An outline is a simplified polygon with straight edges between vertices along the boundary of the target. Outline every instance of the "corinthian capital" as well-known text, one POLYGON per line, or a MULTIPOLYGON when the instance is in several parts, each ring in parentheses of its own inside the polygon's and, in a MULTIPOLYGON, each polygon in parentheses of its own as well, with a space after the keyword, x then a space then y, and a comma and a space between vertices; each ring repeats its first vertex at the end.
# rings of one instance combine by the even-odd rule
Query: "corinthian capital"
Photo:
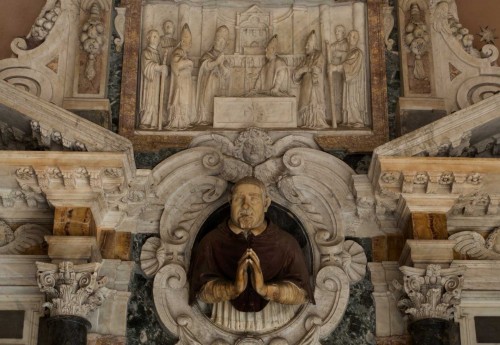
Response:
POLYGON ((409 314, 411 321, 430 318, 438 318, 446 320, 451 320, 455 311, 455 307, 460 303, 461 293, 464 280, 463 275, 466 269, 465 267, 459 267, 444 269, 437 265, 430 265, 425 268, 416 268, 405 266, 399 267, 404 276, 404 285, 395 284, 396 288, 400 290, 404 289, 402 297, 398 302, 398 306, 404 313, 409 314))
POLYGON ((47 263, 43 262, 37 262, 37 280, 40 290, 45 293, 47 302, 43 305, 50 310, 50 316, 67 315, 79 316, 86 318, 90 311, 94 310, 100 306, 111 291, 104 287, 107 281, 106 277, 97 277, 101 266, 99 263, 94 263, 75 265, 71 262, 67 261, 63 261, 58 264, 47 263))

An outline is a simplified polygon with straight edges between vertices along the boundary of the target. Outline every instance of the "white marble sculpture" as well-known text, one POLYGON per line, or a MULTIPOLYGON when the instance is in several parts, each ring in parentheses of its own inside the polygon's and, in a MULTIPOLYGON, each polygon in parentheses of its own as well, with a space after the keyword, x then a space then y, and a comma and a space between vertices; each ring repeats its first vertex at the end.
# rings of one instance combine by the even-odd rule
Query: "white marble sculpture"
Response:
POLYGON ((393 284, 397 290, 406 292, 398 302, 398 306, 402 311, 410 316, 410 320, 413 321, 430 318, 437 318, 447 320, 453 319, 454 313, 461 300, 461 294, 464 282, 464 273, 467 268, 461 266, 444 269, 439 265, 430 264, 425 268, 417 268, 405 266, 400 267, 404 280, 403 287, 397 280, 393 284))
MULTIPOLYGON (((255 126, 263 128, 285 128, 300 132, 300 128, 315 130, 336 128, 342 122, 344 82, 345 76, 342 65, 350 49, 346 34, 352 29, 359 33, 359 43, 364 71, 368 71, 366 20, 366 4, 359 2, 340 4, 335 3, 327 4, 311 3, 300 9, 281 2, 271 6, 254 4, 233 6, 221 3, 214 7, 209 7, 173 2, 152 3, 147 1, 144 6, 142 32, 143 38, 151 28, 162 33, 159 48, 161 63, 171 67, 164 86, 164 110, 159 113, 163 118, 160 130, 178 131, 190 128, 195 132, 216 129, 238 130, 255 126), (189 49, 179 49, 180 31, 184 24, 188 24, 192 35, 189 49), (181 54, 174 59, 174 51, 181 54), (307 52, 304 48, 307 42, 307 52)), ((366 96, 368 78, 363 78, 363 89, 360 93, 366 96)), ((355 125, 345 123, 339 130, 348 130, 355 125)), ((371 124, 371 118, 358 125, 365 128, 371 124)), ((364 100, 362 112, 368 111, 368 101, 364 100)))
POLYGON ((310 34, 307 40, 305 49, 306 57, 294 72, 293 77, 294 81, 301 84, 300 91, 298 111, 304 128, 320 129, 328 127, 325 117, 324 77, 324 58, 319 48, 317 39, 314 29, 310 34))
POLYGON ((168 70, 167 66, 161 63, 160 55, 158 48, 160 41, 160 37, 158 31, 154 30, 150 30, 146 36, 147 42, 147 46, 142 53, 142 87, 140 119, 139 129, 157 129, 161 128, 161 118, 160 113, 163 100, 162 93, 162 89, 168 70))
POLYGON ((164 33, 160 39, 160 45, 162 49, 162 58, 163 64, 171 64, 169 59, 173 50, 178 43, 174 37, 175 29, 174 23, 170 20, 166 20, 163 24, 162 28, 164 33))
POLYGON ((114 26, 118 36, 114 40, 116 52, 121 53, 124 42, 125 20, 126 8, 124 7, 115 7, 115 10, 117 14, 114 20, 114 26))
MULTIPOLYGON (((253 128, 240 133, 236 139, 219 134, 197 135, 188 149, 166 160, 155 168, 150 177, 156 182, 153 188, 162 204, 171 206, 165 207, 159 226, 161 239, 150 237, 143 247, 141 255, 141 267, 149 277, 155 276, 153 291, 156 309, 164 325, 179 338, 179 344, 316 344, 337 325, 347 305, 349 293, 349 284, 361 280, 365 273, 366 257, 360 245, 352 241, 345 241, 344 225, 352 222, 354 202, 351 185, 352 170, 339 160, 319 150, 313 139, 296 135, 287 136, 274 140, 264 131, 253 128), (189 260, 192 256, 192 246, 199 230, 210 215, 227 202, 230 183, 252 174, 269 186, 269 194, 273 201, 298 217, 310 240, 313 260, 311 273, 313 279, 315 300, 321 303, 303 305, 297 314, 278 328, 263 332, 255 332, 250 336, 242 332, 220 327, 204 315, 200 305, 189 306, 187 297, 189 260), (327 216, 318 218, 318 212, 327 216)), ((227 315, 231 319, 237 315, 227 315)))
POLYGON ((406 34, 404 39, 407 46, 413 55, 415 59, 413 71, 414 78, 418 80, 423 80, 428 78, 425 68, 424 62, 421 57, 428 51, 430 42, 430 37, 425 24, 421 18, 421 11, 419 6, 417 3, 413 3, 410 8, 410 21, 405 28, 406 34))
POLYGON ((49 0, 45 4, 26 38, 32 39, 36 42, 40 42, 45 39, 52 29, 56 21, 61 14, 61 4, 59 0, 49 0))
POLYGON ((81 47, 87 54, 87 61, 85 71, 85 77, 91 81, 95 78, 97 73, 96 71, 95 64, 97 57, 101 54, 105 39, 104 35, 105 29, 104 25, 101 19, 101 7, 95 2, 90 8, 90 14, 89 18, 82 28, 82 32, 80 36, 81 47))
POLYGON ((192 36, 188 24, 184 24, 181 33, 180 45, 173 51, 171 58, 171 79, 168 104, 168 120, 165 129, 176 130, 183 130, 191 127, 192 105, 192 85, 191 77, 193 66, 193 61, 187 56, 192 45, 192 36))
POLYGON ((364 61, 364 54, 358 46, 359 38, 359 33, 355 30, 351 30, 348 35, 349 51, 342 65, 344 76, 343 99, 343 113, 342 124, 347 126, 356 127, 362 127, 368 124, 369 121, 366 106, 366 73, 364 61))
POLYGON ((331 106, 333 115, 332 118, 332 126, 336 127, 337 122, 341 122, 342 111, 343 87, 345 79, 342 67, 342 63, 344 62, 349 49, 349 44, 346 37, 346 28, 342 25, 337 25, 335 28, 335 35, 336 41, 330 45, 328 41, 326 43, 328 48, 328 73, 330 92, 331 106))
POLYGON ((214 107, 214 97, 227 95, 229 84, 230 73, 229 64, 224 54, 224 50, 227 44, 229 36, 229 29, 225 25, 218 28, 216 32, 214 42, 212 48, 203 55, 200 60, 200 69, 198 77, 197 96, 197 116, 196 123, 202 125, 208 125, 213 123, 214 107))
MULTIPOLYGON (((160 38, 160 52, 162 59, 162 64, 170 66, 171 62, 171 58, 172 54, 176 47, 178 43, 174 36, 175 31, 175 27, 174 23, 170 20, 164 21, 162 26, 164 34, 160 38)), ((167 110, 165 105, 167 102, 169 97, 171 77, 170 75, 166 75, 164 82, 164 89, 162 95, 162 105, 163 111, 160 115, 162 118, 162 123, 166 124, 168 115, 166 110, 167 110)))
POLYGON ((30 249, 34 247, 41 247, 44 240, 44 236, 50 234, 51 232, 39 225, 33 224, 25 224, 18 227, 15 232, 4 220, 0 220, 0 255, 25 254, 30 249))
POLYGON ((274 35, 266 46, 266 62, 259 73, 253 90, 252 90, 251 94, 259 94, 271 96, 289 96, 289 89, 290 85, 288 68, 285 60, 277 55, 278 49, 278 36, 274 35))
POLYGON ((37 268, 37 282, 41 292, 46 294, 47 301, 44 305, 50 312, 51 317, 62 315, 73 315, 88 318, 90 312, 100 307, 104 301, 113 291, 106 288, 107 278, 98 275, 102 264, 96 262, 78 265, 68 261, 63 261, 57 264, 42 262, 36 262, 37 268))

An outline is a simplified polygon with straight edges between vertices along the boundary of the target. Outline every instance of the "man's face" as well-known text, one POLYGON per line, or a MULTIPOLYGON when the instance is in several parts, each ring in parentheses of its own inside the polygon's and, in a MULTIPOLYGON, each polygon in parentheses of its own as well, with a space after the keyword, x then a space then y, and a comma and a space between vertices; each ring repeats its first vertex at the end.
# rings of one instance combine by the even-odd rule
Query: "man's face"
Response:
POLYGON ((158 46, 160 39, 158 32, 154 31, 156 32, 151 33, 150 40, 150 44, 151 46, 156 48, 158 46))
POLYGON ((314 44, 312 40, 313 39, 309 39, 306 44, 305 51, 307 55, 309 55, 313 53, 314 51, 314 44))
POLYGON ((359 40, 359 36, 357 32, 355 31, 351 31, 348 36, 348 41, 350 46, 352 47, 356 46, 359 40))
POLYGON ((270 203, 270 199, 265 197, 260 187, 253 184, 240 184, 234 190, 231 199, 231 222, 244 230, 249 230, 254 229, 263 224, 265 217, 265 213, 270 203))
POLYGON ((181 44, 180 44, 182 49, 186 51, 189 51, 191 47, 191 39, 185 38, 181 40, 181 44))
POLYGON ((274 59, 276 55, 276 49, 271 46, 267 46, 265 54, 267 59, 270 60, 274 59))
POLYGON ((337 26, 335 29, 335 35, 337 40, 339 41, 344 39, 346 35, 345 30, 346 29, 342 26, 337 26))
POLYGON ((223 51, 226 45, 226 40, 222 37, 217 37, 215 40, 214 44, 214 48, 216 51, 221 52, 223 51))
POLYGON ((174 31, 174 26, 172 22, 168 21, 164 23, 164 32, 166 36, 171 37, 173 35, 174 31))

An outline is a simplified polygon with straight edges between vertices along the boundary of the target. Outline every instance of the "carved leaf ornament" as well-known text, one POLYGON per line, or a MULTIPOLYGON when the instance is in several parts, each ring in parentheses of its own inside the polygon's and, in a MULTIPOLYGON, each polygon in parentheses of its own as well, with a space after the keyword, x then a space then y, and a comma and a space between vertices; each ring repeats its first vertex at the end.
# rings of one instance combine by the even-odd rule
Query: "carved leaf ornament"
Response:
POLYGON ((232 138, 217 134, 202 135, 195 138, 188 149, 168 158, 152 170, 153 186, 156 196, 165 205, 160 224, 160 238, 152 237, 144 244, 141 255, 141 267, 148 277, 154 277, 153 293, 156 309, 164 325, 179 338, 178 344, 209 344, 213 345, 260 344, 284 345, 315 344, 330 333, 341 320, 349 298, 349 285, 363 278, 366 270, 366 256, 361 246, 351 241, 344 241, 344 210, 355 210, 355 204, 351 189, 351 177, 354 172, 342 162, 332 156, 320 151, 312 139, 299 136, 288 136, 275 140, 262 130, 251 128, 232 138), (197 305, 189 306, 187 300, 188 288, 187 273, 193 245, 197 234, 208 217, 227 202, 229 185, 248 175, 258 176, 267 186, 272 200, 295 215, 302 224, 310 240, 315 287, 314 298, 320 303, 303 305, 292 319, 279 328, 263 334, 244 334, 216 326, 201 311, 197 305))
POLYGON ((33 224, 24 224, 17 228, 15 233, 6 222, 0 220, 0 255, 11 254, 25 254, 28 249, 35 247, 40 247, 44 241, 44 236, 50 234, 49 230, 41 226, 33 224))
POLYGON ((405 313, 409 315, 412 321, 429 318, 438 318, 446 320, 452 320, 455 310, 455 306, 459 304, 464 280, 463 275, 466 268, 462 267, 443 269, 438 265, 429 265, 426 269, 403 266, 400 269, 404 276, 404 285, 402 286, 398 283, 393 285, 400 290, 404 289, 405 293, 398 303, 398 307, 405 313))

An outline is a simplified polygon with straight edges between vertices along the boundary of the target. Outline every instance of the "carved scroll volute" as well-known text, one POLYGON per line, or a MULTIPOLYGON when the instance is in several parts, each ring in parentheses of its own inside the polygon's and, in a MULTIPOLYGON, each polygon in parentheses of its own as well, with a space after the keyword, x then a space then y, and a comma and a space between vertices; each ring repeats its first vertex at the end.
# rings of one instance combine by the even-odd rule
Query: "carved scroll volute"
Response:
POLYGON ((188 268, 191 249, 197 233, 209 215, 226 202, 227 180, 212 175, 220 175, 224 169, 224 158, 222 154, 211 148, 194 148, 179 154, 177 160, 168 160, 158 166, 153 170, 152 175, 155 182, 152 188, 158 197, 165 205, 160 222, 160 238, 151 238, 147 240, 143 247, 141 255, 141 267, 146 275, 153 276, 165 265, 173 263, 188 268))
MULTIPOLYGON (((260 155, 252 156, 239 151, 240 142, 218 135, 198 137, 190 148, 168 159, 154 169, 152 173, 156 195, 166 205, 160 224, 160 238, 149 238, 143 248, 140 265, 148 276, 155 276, 153 292, 157 311, 164 325, 179 338, 179 344, 191 344, 232 345, 239 344, 302 345, 317 344, 318 340, 330 334, 340 321, 347 305, 349 294, 349 284, 364 278, 366 257, 360 245, 351 241, 344 241, 344 212, 355 214, 355 204, 350 185, 353 171, 344 163, 327 154, 312 148, 309 142, 289 136, 274 142, 270 139, 256 146, 260 155), (257 175, 266 182, 272 200, 292 212, 302 224, 310 240, 313 259, 313 276, 315 283, 315 299, 321 303, 304 305, 294 318, 278 329, 262 334, 242 335, 216 327, 201 311, 197 305, 188 306, 188 285, 186 278, 194 239, 207 218, 227 201, 228 184, 250 174, 257 175)), ((265 138, 264 134, 255 129, 239 135, 242 143, 249 138, 265 138)))
POLYGON ((452 320, 457 305, 459 305, 461 300, 461 292, 464 282, 464 274, 467 267, 460 266, 452 268, 444 269, 437 265, 429 265, 425 268, 416 268, 405 266, 399 267, 404 275, 404 285, 402 286, 396 282, 395 285, 396 289, 403 290, 406 294, 399 300, 398 305, 402 312, 409 314, 411 321, 429 318, 438 318, 446 320, 452 320))

